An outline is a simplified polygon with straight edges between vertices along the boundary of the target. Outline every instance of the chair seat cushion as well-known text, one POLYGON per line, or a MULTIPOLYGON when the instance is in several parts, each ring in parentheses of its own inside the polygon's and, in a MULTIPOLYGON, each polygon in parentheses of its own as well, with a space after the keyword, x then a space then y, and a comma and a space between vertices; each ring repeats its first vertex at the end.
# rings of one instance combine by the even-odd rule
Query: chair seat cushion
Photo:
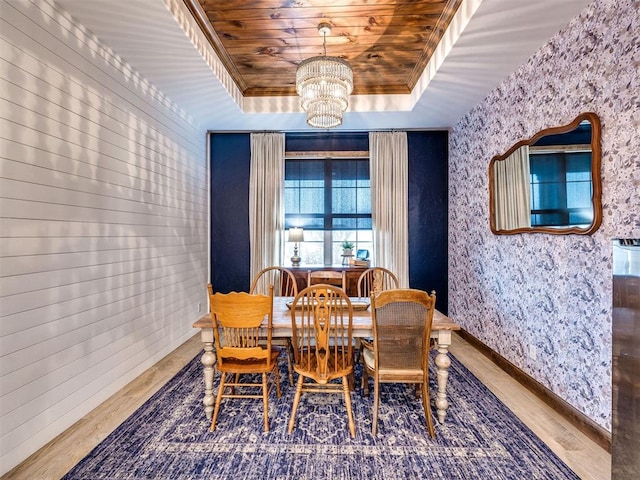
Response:
MULTIPOLYGON (((405 365, 406 368, 394 367, 389 369, 381 368, 379 373, 382 375, 388 372, 393 374, 395 376, 408 376, 406 377, 415 376, 421 378, 423 374, 422 368, 413 368, 405 365)), ((374 372, 375 370, 375 355, 373 351, 368 349, 364 349, 362 353, 365 366, 371 371, 374 372)))
POLYGON ((373 351, 368 349, 364 349, 362 353, 364 362, 367 367, 371 370, 375 370, 375 356, 373 351))

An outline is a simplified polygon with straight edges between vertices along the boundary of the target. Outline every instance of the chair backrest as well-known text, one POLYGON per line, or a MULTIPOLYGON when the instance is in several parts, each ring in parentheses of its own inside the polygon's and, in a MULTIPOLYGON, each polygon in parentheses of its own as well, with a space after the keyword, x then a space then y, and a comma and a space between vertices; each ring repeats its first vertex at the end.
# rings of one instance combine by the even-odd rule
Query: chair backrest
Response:
POLYGON ((428 365, 429 343, 436 299, 434 290, 429 294, 424 291, 413 289, 397 289, 383 291, 371 296, 371 303, 374 334, 374 347, 376 362, 376 371, 423 369, 425 376, 428 365))
POLYGON ((292 329, 293 333, 292 340, 294 351, 294 359, 297 369, 305 370, 305 375, 311 378, 318 383, 325 384, 335 378, 342 377, 353 368, 352 334, 353 311, 349 298, 342 289, 326 284, 317 284, 305 288, 296 297, 291 306, 292 329))
POLYGON ((360 276, 358 280, 358 297, 368 297, 372 293, 378 293, 385 290, 396 289, 400 288, 397 276, 394 273, 387 269, 382 267, 373 267, 364 271, 360 276))
POLYGON ((274 296, 289 297, 295 297, 298 293, 298 286, 294 275, 290 270, 283 267, 276 266, 272 266, 263 269, 255 277, 251 285, 249 293, 253 294, 257 293, 268 294, 269 288, 272 284, 274 291, 274 296))
POLYGON ((273 290, 271 287, 269 295, 255 294, 249 294, 245 292, 217 293, 210 296, 212 322, 218 360, 223 365, 225 360, 230 358, 242 360, 251 358, 264 359, 270 364, 271 340, 273 305, 273 290), (267 332, 267 342, 266 347, 260 345, 260 341, 264 341, 264 333, 265 327, 267 332))
POLYGON ((320 270, 315 271, 309 270, 307 276, 307 287, 317 284, 328 284, 337 286, 346 292, 346 275, 344 271, 320 270))

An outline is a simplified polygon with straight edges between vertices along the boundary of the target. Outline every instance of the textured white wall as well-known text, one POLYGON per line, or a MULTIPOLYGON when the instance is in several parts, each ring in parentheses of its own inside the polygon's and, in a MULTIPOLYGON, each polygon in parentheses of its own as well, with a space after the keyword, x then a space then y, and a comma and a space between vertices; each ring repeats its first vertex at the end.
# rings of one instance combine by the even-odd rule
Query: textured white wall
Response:
POLYGON ((207 193, 206 132, 103 44, 54 4, 45 0, 0 2, 0 316, 0 475, 17 464, 195 333, 190 325, 199 317, 197 303, 206 311, 207 247, 207 193))
POLYGON ((449 247, 449 312, 464 328, 606 429, 611 430, 611 254, 613 237, 640 237, 640 75, 639 2, 632 0, 603 0, 594 2, 544 46, 456 125, 450 134, 449 247), (530 234, 494 236, 489 229, 488 164, 493 156, 504 153, 511 145, 547 127, 565 125, 585 110, 596 112, 602 120, 602 168, 604 219, 601 227, 593 236, 530 234), (530 344, 536 347, 537 359, 530 358, 530 344))

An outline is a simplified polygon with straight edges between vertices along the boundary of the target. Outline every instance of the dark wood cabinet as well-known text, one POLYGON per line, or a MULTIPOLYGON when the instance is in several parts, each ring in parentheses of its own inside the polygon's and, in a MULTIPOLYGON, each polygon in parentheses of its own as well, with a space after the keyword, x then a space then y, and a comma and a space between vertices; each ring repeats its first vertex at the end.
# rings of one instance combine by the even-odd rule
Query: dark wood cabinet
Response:
POLYGON ((332 271, 345 272, 346 288, 348 297, 357 297, 357 285, 360 275, 369 267, 359 266, 337 265, 328 266, 313 265, 314 266, 286 267, 292 271, 297 281, 298 291, 300 291, 307 286, 307 277, 309 270, 314 271, 327 270, 332 271))

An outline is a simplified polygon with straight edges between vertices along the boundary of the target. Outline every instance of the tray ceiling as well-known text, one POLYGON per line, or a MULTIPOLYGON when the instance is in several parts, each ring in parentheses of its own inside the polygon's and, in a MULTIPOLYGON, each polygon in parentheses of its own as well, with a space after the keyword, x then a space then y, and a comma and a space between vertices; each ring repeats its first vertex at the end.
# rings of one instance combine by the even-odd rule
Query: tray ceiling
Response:
MULTIPOLYGON (((361 0, 358 5, 367 7, 368 16, 352 17, 342 15, 328 19, 336 26, 327 48, 329 55, 344 56, 356 66, 356 88, 361 91, 352 95, 341 130, 358 130, 447 128, 453 125, 578 14, 591 0, 461 0, 460 4, 434 0, 386 2, 388 11, 394 10, 382 28, 384 14, 372 14, 382 0, 361 0), (410 38, 419 39, 422 50, 395 31, 418 28, 417 15, 424 26, 435 19, 435 13, 426 13, 429 8, 442 8, 441 22, 410 38), (430 44, 437 40, 430 34, 444 28, 447 23, 448 27, 435 49, 430 44), (378 32, 387 40, 363 39, 368 31, 378 32), (402 93, 361 93, 367 88, 390 92, 398 88, 402 93), (396 14, 405 16, 402 25, 394 25, 396 14), (392 48, 384 47, 391 41, 400 42, 392 48), (358 64, 369 69, 358 74, 358 64), (405 60, 408 51, 415 57, 405 60)), ((188 7, 199 0, 54 0, 109 47, 139 74, 183 110, 191 120, 209 131, 309 130, 296 96, 277 93, 292 88, 297 63, 308 56, 322 54, 322 39, 317 32, 318 19, 306 20, 303 29, 297 18, 289 18, 293 30, 277 34, 277 27, 261 31, 296 45, 288 47, 283 41, 273 47, 267 38, 259 38, 260 45, 227 50, 220 38, 217 44, 209 39, 188 7), (259 78, 272 69, 271 62, 277 62, 274 76, 290 79, 274 81, 250 88, 251 71, 260 69, 259 78), (243 49, 249 52, 230 63, 231 57, 243 49), (303 30, 312 44, 302 47, 303 30), (233 69, 246 75, 242 84, 233 69)), ((219 11, 210 30, 223 37, 257 29, 251 18, 269 11, 268 18, 280 18, 278 25, 283 25, 282 17, 319 10, 310 0, 276 0, 262 12, 256 7, 266 1, 208 0, 196 6, 204 12, 219 11), (250 5, 233 23, 223 18, 235 3, 250 5), (223 5, 223 10, 213 10, 209 5, 223 5)), ((351 2, 333 1, 328 9, 350 9, 351 2)))
POLYGON ((295 95, 295 77, 297 65, 304 59, 323 54, 323 39, 316 30, 321 22, 329 23, 333 29, 327 38, 327 55, 343 58, 350 63, 354 71, 354 94, 406 94, 412 91, 462 0, 397 0, 346 1, 342 0, 258 0, 250 2, 243 0, 184 0, 240 90, 246 96, 295 95))

